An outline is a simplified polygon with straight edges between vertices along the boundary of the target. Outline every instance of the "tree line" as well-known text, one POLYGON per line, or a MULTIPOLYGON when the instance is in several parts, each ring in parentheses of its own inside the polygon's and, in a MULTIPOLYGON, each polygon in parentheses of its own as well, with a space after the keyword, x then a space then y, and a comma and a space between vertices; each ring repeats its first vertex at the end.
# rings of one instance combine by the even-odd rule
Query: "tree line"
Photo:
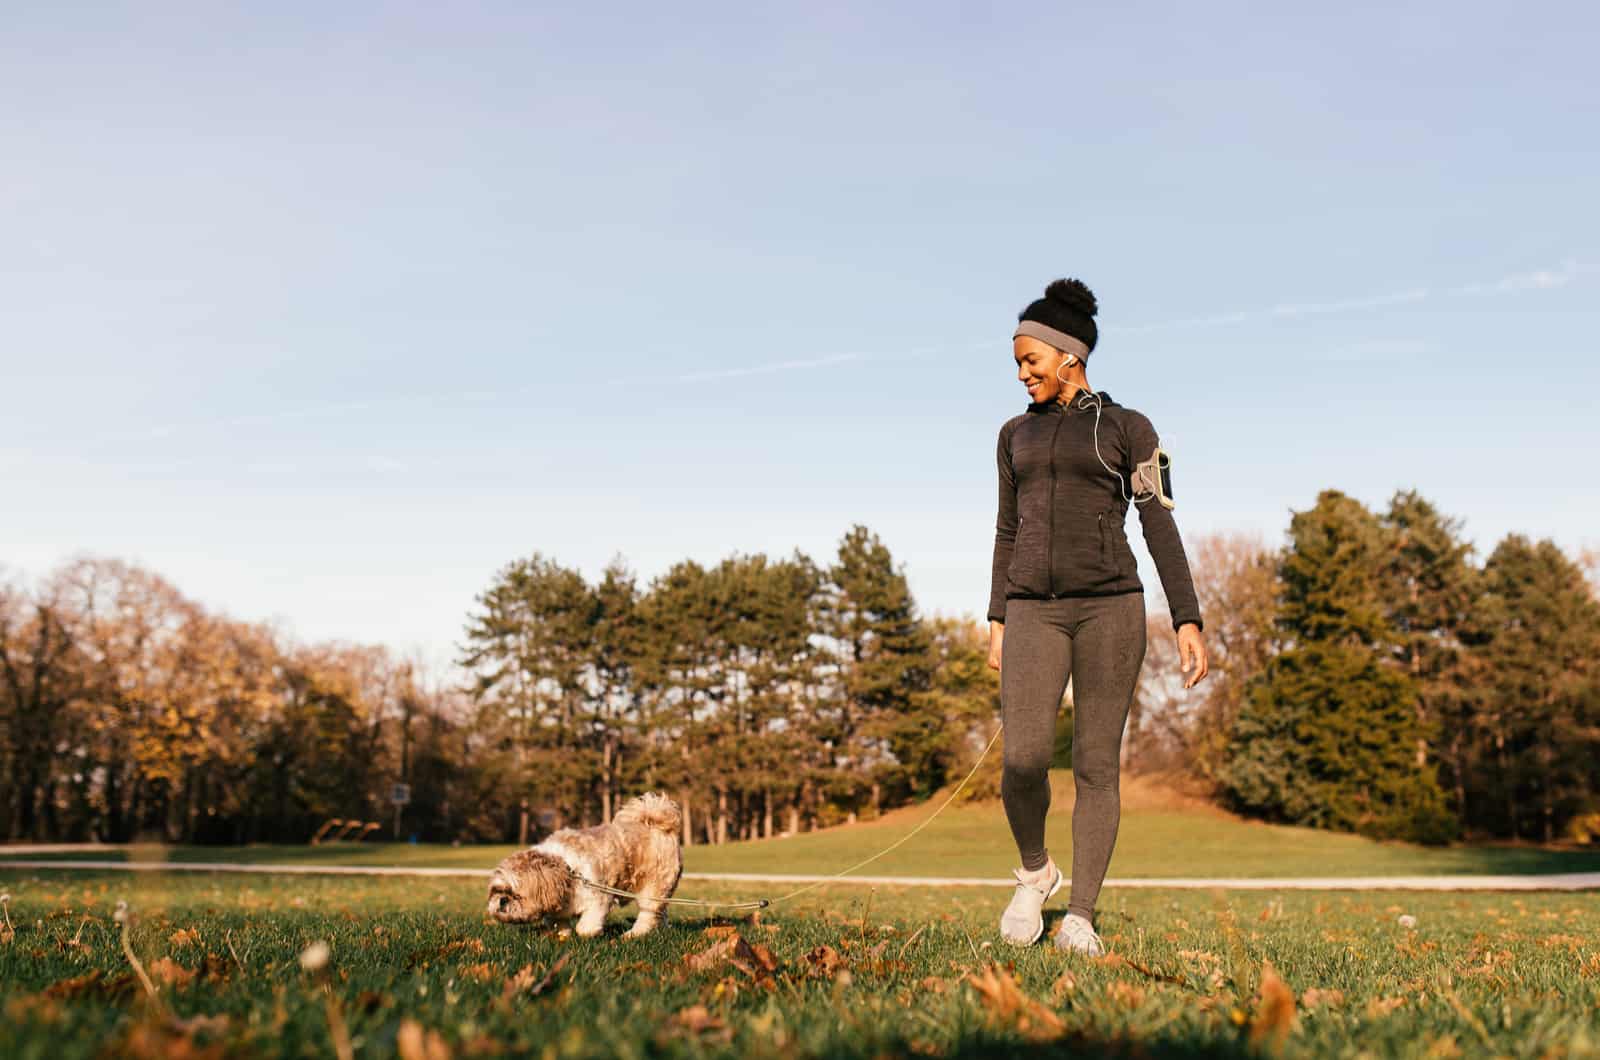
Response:
MULTIPOLYGON (((684 559, 644 585, 618 558, 593 582, 537 551, 498 570, 465 620, 457 671, 439 676, 378 646, 298 643, 281 631, 209 612, 155 574, 114 560, 75 560, 32 585, 0 582, 0 839, 304 842, 329 817, 389 820, 391 785, 410 785, 401 834, 437 841, 515 841, 552 827, 606 821, 624 798, 646 788, 669 791, 684 808, 684 841, 715 843, 806 830, 868 817, 927 796, 968 774, 998 720, 998 687, 981 622, 920 615, 903 572, 879 537, 858 524, 845 533, 829 562, 737 554, 710 566, 684 559)), ((1124 768, 1192 782, 1237 811, 1264 819, 1436 842, 1463 835, 1551 840, 1599 810, 1600 620, 1590 554, 1573 561, 1552 543, 1509 534, 1480 566, 1453 521, 1414 492, 1397 493, 1382 515, 1334 490, 1292 518, 1279 548, 1240 534, 1207 535, 1189 549, 1213 661, 1210 679, 1185 692, 1164 605, 1151 593, 1148 652, 1124 742, 1124 768)), ((999 754, 990 755, 966 792, 973 799, 997 795, 999 754)), ((1058 723, 1057 765, 1070 764, 1071 688, 1058 723)))
POLYGON ((1175 763, 1206 781, 1219 801, 1242 813, 1268 820, 1431 842, 1463 836, 1549 841, 1593 831, 1600 805, 1600 619, 1594 552, 1571 558, 1552 542, 1508 533, 1479 564, 1457 521, 1414 491, 1399 491, 1380 514, 1337 490, 1325 490, 1308 510, 1294 512, 1283 545, 1273 550, 1238 537, 1203 542, 1196 560, 1209 641, 1224 671, 1210 695, 1185 704, 1169 692, 1174 663, 1158 661, 1136 708, 1148 759, 1175 763))

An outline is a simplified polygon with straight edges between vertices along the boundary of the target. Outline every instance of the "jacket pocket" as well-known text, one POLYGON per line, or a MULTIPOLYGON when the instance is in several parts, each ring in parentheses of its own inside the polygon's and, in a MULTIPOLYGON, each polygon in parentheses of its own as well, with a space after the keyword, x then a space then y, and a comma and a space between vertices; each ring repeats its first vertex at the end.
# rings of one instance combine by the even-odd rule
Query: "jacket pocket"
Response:
POLYGON ((1131 552, 1127 541, 1121 513, 1113 509, 1097 513, 1100 530, 1103 564, 1117 579, 1131 576, 1133 566, 1131 552))

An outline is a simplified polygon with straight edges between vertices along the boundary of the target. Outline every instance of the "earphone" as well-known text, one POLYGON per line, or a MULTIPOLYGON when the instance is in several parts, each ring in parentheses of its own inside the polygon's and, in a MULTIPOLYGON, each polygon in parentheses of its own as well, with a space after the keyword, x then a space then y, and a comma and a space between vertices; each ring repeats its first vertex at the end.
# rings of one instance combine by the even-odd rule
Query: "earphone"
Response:
MULTIPOLYGON (((1133 496, 1129 496, 1123 484, 1123 476, 1112 469, 1104 460, 1098 445, 1098 431, 1102 403, 1098 395, 1086 388, 1079 387, 1084 392, 1073 400, 1077 402, 1091 401, 1095 410, 1094 444, 1097 458, 1111 475, 1117 479, 1120 493, 1124 501, 1138 505, 1160 497, 1163 505, 1169 509, 1173 506, 1169 497, 1164 497, 1159 489, 1135 490, 1133 496)), ((1071 368, 1079 362, 1077 356, 1068 352, 1062 367, 1071 368)), ((1063 386, 1077 386, 1061 379, 1059 367, 1055 373, 1057 381, 1063 386)), ((1158 447, 1150 462, 1157 462, 1165 453, 1158 447)), ((1080 409, 1088 407, 1084 404, 1079 404, 1080 409)))

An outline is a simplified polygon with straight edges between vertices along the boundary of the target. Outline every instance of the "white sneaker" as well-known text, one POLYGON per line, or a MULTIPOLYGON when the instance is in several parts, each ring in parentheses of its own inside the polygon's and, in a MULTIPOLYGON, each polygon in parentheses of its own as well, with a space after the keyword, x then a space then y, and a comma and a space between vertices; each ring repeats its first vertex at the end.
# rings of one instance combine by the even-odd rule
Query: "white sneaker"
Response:
POLYGON ((1052 860, 1048 865, 1050 873, 1043 882, 1033 883, 1025 880, 1021 869, 1013 870, 1017 883, 1013 896, 1001 918, 1000 933, 1004 940, 1018 946, 1030 945, 1038 940, 1044 929, 1042 910, 1043 903, 1061 888, 1064 878, 1052 860))
POLYGON ((1090 921, 1077 914, 1069 913, 1061 922, 1053 939, 1054 944, 1058 949, 1082 952, 1092 956, 1103 956, 1105 952, 1104 944, 1095 931, 1090 921))

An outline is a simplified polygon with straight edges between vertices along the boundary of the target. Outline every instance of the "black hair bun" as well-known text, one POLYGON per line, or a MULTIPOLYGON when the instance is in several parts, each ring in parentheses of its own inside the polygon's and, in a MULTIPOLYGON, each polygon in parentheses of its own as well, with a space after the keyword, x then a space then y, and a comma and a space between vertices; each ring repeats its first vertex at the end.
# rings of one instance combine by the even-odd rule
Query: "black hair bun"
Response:
POLYGON ((1098 307, 1096 297, 1086 285, 1076 278, 1055 280, 1048 285, 1045 291, 1046 298, 1059 303, 1079 313, 1091 316, 1096 315, 1098 307))

